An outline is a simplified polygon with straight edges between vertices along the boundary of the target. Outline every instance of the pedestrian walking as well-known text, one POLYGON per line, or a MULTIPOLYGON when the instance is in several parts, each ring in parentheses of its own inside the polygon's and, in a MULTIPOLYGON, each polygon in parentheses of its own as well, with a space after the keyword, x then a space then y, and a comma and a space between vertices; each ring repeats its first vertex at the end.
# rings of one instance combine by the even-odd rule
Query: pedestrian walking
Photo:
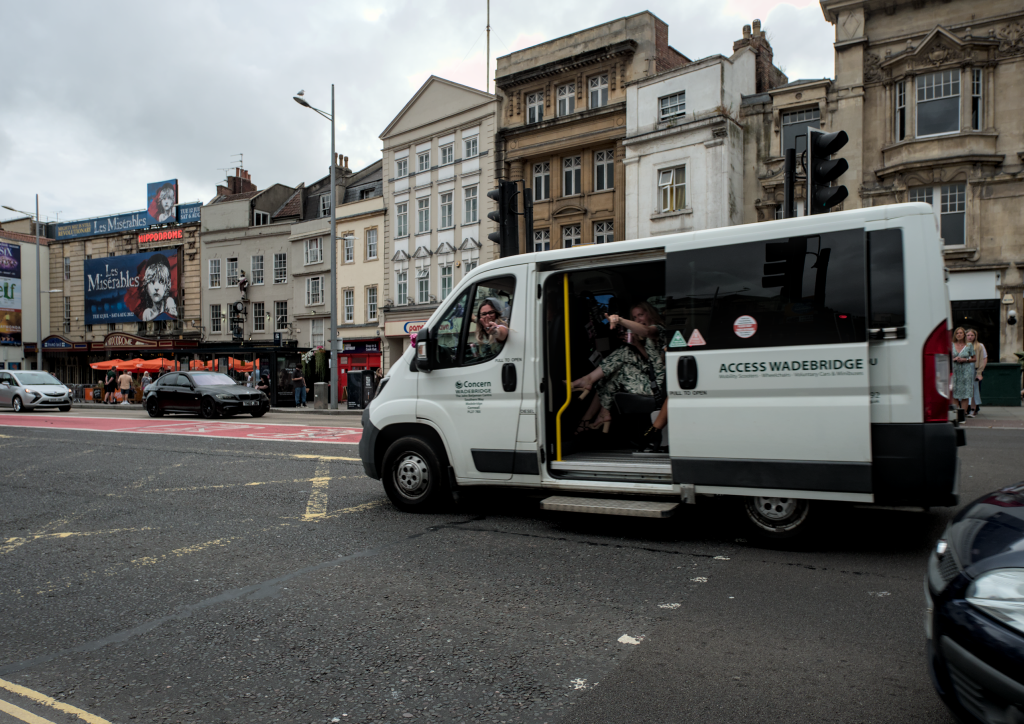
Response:
POLYGON ((296 368, 293 379, 295 402, 296 407, 300 407, 300 397, 301 399, 301 406, 306 408, 306 386, 304 378, 300 369, 296 368))
POLYGON ((973 346, 968 342, 965 328, 959 327, 953 331, 953 397, 960 408, 967 412, 973 392, 975 351, 973 346))
POLYGON ((133 381, 132 374, 126 370, 118 377, 117 381, 121 391, 122 397, 122 405, 130 404, 129 399, 133 386, 133 381))
POLYGON ((141 389, 144 395, 149 385, 153 382, 148 371, 145 371, 141 380, 141 389))
POLYGON ((973 417, 979 414, 982 402, 980 395, 980 385, 983 378, 983 372, 987 365, 988 355, 984 344, 980 342, 977 330, 972 328, 967 330, 967 339, 974 345, 976 354, 976 361, 974 367, 974 380, 972 401, 972 409, 968 416, 973 417))
POLYGON ((106 371, 104 386, 104 390, 105 392, 103 402, 106 404, 116 404, 115 396, 116 382, 116 371, 112 368, 106 371))

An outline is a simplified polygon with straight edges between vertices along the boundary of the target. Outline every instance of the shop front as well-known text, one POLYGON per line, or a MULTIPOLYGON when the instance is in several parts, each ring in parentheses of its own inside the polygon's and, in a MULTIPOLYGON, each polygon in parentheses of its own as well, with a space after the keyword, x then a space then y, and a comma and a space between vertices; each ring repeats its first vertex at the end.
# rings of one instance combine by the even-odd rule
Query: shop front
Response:
POLYGON ((339 392, 339 401, 343 399, 344 395, 343 391, 348 388, 348 372, 366 370, 374 371, 382 368, 382 340, 377 336, 368 338, 339 339, 337 356, 338 364, 339 392))
MULTIPOLYGON (((388 368, 396 363, 410 346, 410 335, 417 332, 425 326, 429 314, 414 319, 406 320, 390 319, 386 321, 384 330, 386 347, 384 363, 388 368)), ((394 315, 389 314, 389 318, 394 315)))

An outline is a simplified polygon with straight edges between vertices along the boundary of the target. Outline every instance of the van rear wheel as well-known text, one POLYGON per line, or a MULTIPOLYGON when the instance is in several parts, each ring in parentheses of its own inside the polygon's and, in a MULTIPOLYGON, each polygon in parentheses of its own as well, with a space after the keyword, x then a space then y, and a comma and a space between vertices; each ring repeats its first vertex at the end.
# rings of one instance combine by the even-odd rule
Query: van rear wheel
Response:
POLYGON ((796 536, 807 530, 811 509, 810 501, 802 499, 758 496, 746 498, 743 506, 747 520, 752 527, 755 534, 766 540, 785 540, 796 536))
POLYGON ((382 481, 387 495, 394 505, 403 511, 416 512, 435 510, 448 501, 447 489, 442 478, 442 472, 445 468, 440 455, 422 438, 410 436, 395 441, 388 449, 384 457, 382 481))

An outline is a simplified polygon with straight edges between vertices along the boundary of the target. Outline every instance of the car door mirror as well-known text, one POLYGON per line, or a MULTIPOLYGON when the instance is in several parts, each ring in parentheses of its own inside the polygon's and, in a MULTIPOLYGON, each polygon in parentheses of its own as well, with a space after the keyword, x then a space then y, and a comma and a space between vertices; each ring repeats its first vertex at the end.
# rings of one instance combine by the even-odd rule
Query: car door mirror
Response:
POLYGON ((413 357, 414 371, 430 372, 433 365, 435 345, 431 332, 426 326, 417 333, 416 350, 413 357))

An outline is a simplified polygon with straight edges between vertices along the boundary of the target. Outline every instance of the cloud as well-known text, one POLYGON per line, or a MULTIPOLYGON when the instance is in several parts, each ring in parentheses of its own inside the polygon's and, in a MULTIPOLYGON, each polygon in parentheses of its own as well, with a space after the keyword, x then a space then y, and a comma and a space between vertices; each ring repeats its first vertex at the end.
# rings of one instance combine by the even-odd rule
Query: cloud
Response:
POLYGON ((372 23, 376 23, 379 19, 384 11, 385 10, 379 7, 377 8, 364 8, 361 14, 361 17, 368 22, 372 23))

